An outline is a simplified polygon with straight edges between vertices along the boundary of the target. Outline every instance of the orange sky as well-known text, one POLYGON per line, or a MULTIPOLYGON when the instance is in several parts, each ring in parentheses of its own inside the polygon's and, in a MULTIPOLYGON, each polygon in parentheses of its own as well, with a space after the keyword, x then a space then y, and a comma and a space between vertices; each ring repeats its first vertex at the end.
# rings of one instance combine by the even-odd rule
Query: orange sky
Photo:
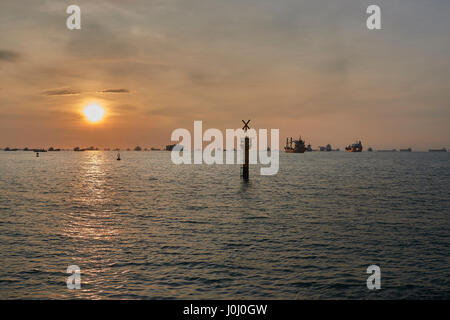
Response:
POLYGON ((317 1, 220 0, 164 1, 76 1, 82 12, 82 30, 68 30, 65 25, 67 2, 53 0, 44 2, 3 0, 0 14, 0 147, 57 147, 68 148, 93 146, 115 148, 162 146, 169 143, 172 129, 184 127, 192 130, 193 120, 202 120, 204 128, 239 128, 243 119, 250 119, 255 128, 279 128, 282 145, 286 136, 302 136, 315 147, 329 143, 341 148, 357 139, 374 148, 398 148, 411 147, 418 149, 449 147, 450 129, 450 58, 449 22, 450 2, 434 0, 432 5, 407 1, 380 1, 383 31, 368 31, 365 24, 367 2, 321 0, 317 1), (98 124, 87 123, 80 110, 92 100, 106 107, 106 117, 98 124))

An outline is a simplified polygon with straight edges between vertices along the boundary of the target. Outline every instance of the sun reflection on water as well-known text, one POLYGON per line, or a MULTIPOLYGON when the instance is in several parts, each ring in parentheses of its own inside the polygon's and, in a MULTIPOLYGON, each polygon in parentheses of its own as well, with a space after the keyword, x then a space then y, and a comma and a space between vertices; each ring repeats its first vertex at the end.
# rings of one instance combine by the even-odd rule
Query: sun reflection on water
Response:
POLYGON ((105 276, 112 277, 116 271, 112 269, 116 262, 114 258, 120 249, 117 243, 120 233, 120 218, 117 212, 118 207, 117 202, 114 198, 113 186, 109 185, 107 179, 109 168, 103 152, 85 152, 79 166, 79 174, 73 186, 73 200, 69 210, 65 214, 65 221, 63 234, 71 240, 73 250, 72 255, 74 264, 79 265, 82 270, 83 278, 83 286, 77 296, 93 299, 99 298, 102 294, 102 290, 99 291, 99 284, 106 281, 105 276))

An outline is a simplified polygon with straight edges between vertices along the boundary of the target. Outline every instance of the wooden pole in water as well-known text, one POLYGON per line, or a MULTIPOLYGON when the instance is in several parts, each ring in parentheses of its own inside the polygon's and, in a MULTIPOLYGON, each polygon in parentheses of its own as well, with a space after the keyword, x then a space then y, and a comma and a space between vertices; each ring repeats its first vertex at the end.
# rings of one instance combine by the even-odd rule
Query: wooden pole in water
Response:
MULTIPOLYGON (((244 180, 249 180, 249 151, 250 143, 249 138, 246 134, 245 138, 245 142, 244 147, 245 145, 244 158, 244 162, 242 168, 242 176, 244 180)), ((250 121, 249 119, 246 123, 243 119, 242 121, 244 124, 243 130, 244 130, 245 134, 249 128, 248 124, 250 121)))
POLYGON ((243 167, 243 178, 244 180, 248 180, 249 178, 249 137, 245 137, 245 155, 243 167))

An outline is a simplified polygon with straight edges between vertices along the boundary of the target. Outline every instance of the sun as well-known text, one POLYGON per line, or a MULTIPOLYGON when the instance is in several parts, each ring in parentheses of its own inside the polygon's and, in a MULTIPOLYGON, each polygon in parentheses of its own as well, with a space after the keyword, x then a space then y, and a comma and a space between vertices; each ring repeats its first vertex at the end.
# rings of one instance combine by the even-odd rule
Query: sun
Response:
POLYGON ((89 122, 95 123, 100 122, 103 118, 105 114, 105 111, 103 107, 97 104, 89 104, 83 109, 83 113, 89 122))

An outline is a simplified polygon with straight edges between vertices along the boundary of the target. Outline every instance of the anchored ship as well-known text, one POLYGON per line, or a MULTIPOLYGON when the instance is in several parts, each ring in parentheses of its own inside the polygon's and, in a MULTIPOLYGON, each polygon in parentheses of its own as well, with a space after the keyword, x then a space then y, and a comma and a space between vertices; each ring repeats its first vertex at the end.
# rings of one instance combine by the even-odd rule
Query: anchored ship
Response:
POLYGON ((291 138, 286 138, 286 145, 284 148, 285 152, 290 153, 303 153, 306 151, 305 142, 300 136, 299 140, 293 140, 292 136, 291 138))
POLYGON ((445 147, 441 149, 429 149, 429 152, 447 152, 446 148, 445 147))
POLYGON ((363 148, 361 141, 358 141, 353 144, 348 146, 345 148, 346 152, 362 152, 363 148))
POLYGON ((184 148, 182 145, 175 144, 171 144, 173 145, 166 145, 165 150, 168 151, 183 151, 183 147, 184 148))
POLYGON ((319 146, 319 151, 323 151, 321 152, 325 151, 328 152, 335 151, 339 151, 337 150, 333 150, 331 145, 329 144, 325 145, 327 146, 319 146))

